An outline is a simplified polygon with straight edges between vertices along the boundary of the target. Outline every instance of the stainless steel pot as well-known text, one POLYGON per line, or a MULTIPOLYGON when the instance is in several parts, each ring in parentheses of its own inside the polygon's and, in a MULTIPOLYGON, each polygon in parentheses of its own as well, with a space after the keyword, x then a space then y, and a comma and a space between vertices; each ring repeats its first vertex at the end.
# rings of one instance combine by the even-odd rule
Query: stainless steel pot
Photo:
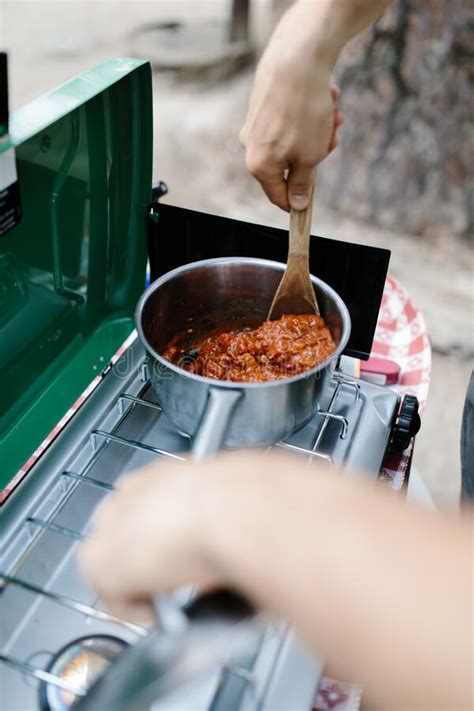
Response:
POLYGON ((269 445, 287 437, 310 421, 319 407, 335 362, 345 348, 350 332, 350 318, 346 306, 333 289, 317 278, 312 279, 321 313, 334 338, 336 350, 328 361, 302 374, 279 380, 260 383, 238 383, 215 380, 190 373, 172 364, 161 356, 169 341, 178 333, 190 327, 211 328, 230 321, 248 319, 261 322, 265 319, 285 266, 280 263, 254 258, 218 258, 187 264, 160 277, 143 294, 136 308, 136 321, 138 332, 149 354, 151 383, 165 413, 178 429, 193 438, 193 457, 197 458, 215 452, 222 446, 231 448, 269 445))

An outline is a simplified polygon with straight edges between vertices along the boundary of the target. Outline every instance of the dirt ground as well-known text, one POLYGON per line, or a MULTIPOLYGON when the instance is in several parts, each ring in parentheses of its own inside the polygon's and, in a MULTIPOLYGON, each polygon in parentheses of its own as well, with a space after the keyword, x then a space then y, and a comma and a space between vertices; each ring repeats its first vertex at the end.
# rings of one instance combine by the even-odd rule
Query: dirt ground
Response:
MULTIPOLYGON (((473 280, 474 268, 472 244, 448 235, 427 240, 404 234, 391 232, 361 223, 316 204, 313 219, 313 232, 325 236, 387 247, 392 250, 391 272, 401 280, 425 315, 434 348, 431 390, 421 432, 417 439, 415 462, 438 505, 457 506, 460 486, 459 433, 462 406, 474 355, 474 295, 473 280)), ((168 74, 154 73, 155 142, 154 151, 154 178, 165 180, 171 188, 167 202, 247 220, 286 227, 287 216, 268 203, 259 187, 245 170, 242 151, 237 138, 245 113, 247 97, 252 83, 253 67, 224 82, 185 81, 168 74)), ((163 20, 205 21, 207 17, 225 17, 229 7, 226 0, 205 1, 189 0, 167 2, 63 1, 59 2, 4 0, 0 6, 0 44, 9 52, 12 109, 103 59, 136 54, 140 49, 130 33, 141 24, 163 20)), ((259 45, 263 42, 271 25, 269 2, 260 0, 254 4, 253 31, 259 45)), ((320 170, 331 170, 330 158, 320 170)))

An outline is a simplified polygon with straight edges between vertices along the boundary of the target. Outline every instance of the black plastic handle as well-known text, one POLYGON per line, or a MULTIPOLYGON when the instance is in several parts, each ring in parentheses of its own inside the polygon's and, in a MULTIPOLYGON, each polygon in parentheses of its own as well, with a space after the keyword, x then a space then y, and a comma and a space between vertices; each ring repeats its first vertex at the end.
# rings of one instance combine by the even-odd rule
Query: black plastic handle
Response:
POLYGON ((227 589, 220 589, 220 590, 202 595, 192 600, 185 608, 185 613, 190 621, 232 621, 237 622, 245 619, 255 614, 255 610, 251 604, 239 594, 227 589))

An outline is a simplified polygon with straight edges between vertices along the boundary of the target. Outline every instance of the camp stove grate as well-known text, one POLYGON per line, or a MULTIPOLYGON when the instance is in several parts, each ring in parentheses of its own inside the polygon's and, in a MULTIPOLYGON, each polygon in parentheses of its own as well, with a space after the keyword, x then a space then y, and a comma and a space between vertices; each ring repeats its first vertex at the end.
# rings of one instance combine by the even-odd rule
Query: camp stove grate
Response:
MULTIPOLYGON (((66 466, 48 466, 49 462, 40 460, 28 476, 32 491, 29 504, 23 502, 21 516, 12 518, 1 575, 4 634, 5 644, 0 656, 2 684, 16 709, 27 703, 32 707, 36 693, 28 679, 35 679, 79 695, 82 690, 47 670, 46 657, 75 638, 88 634, 110 634, 131 642, 147 634, 146 628, 116 617, 102 609, 76 568, 73 554, 77 545, 87 533, 93 510, 103 496, 108 495, 121 475, 157 458, 182 461, 189 457, 191 438, 176 431, 163 412, 151 388, 141 347, 136 341, 119 361, 50 448, 45 459, 52 460, 56 452, 70 454, 61 460, 66 466), (47 496, 34 493, 33 480, 39 479, 47 469, 47 496), (93 407, 103 388, 111 391, 106 402, 93 407)), ((275 446, 304 457, 309 465, 317 461, 331 464, 352 463, 358 452, 370 453, 371 462, 359 461, 358 465, 375 476, 379 469, 398 407, 398 396, 386 389, 353 379, 335 371, 325 406, 304 429, 275 446)), ((257 684, 256 673, 233 663, 221 670, 221 675, 237 676, 243 684, 257 684)), ((284 636, 280 627, 278 644, 273 640, 273 654, 282 653, 284 636)), ((23 499, 27 494, 27 487, 22 487, 23 499)))

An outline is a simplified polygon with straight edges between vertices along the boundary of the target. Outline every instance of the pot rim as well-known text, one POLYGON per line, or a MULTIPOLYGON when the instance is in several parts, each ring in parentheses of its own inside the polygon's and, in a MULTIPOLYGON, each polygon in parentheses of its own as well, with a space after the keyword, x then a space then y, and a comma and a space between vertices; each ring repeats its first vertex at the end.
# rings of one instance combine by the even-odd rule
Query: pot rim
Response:
POLYGON ((325 282, 310 274, 312 283, 317 285, 333 299, 341 315, 343 328, 340 342, 334 352, 322 363, 297 375, 290 377, 261 382, 242 382, 226 381, 210 378, 192 373, 172 363, 159 354, 151 345, 144 333, 142 323, 142 315, 146 303, 153 293, 161 288, 164 284, 185 273, 201 268, 210 267, 220 264, 243 264, 267 267, 283 272, 287 264, 276 261, 250 257, 220 257, 191 262, 176 268, 166 273, 150 284, 140 297, 135 310, 135 322, 138 334, 142 343, 149 354, 161 364, 178 375, 203 384, 230 389, 239 389, 270 388, 293 383, 314 376, 323 370, 341 355, 349 339, 351 328, 351 321, 347 307, 337 292, 325 282))

